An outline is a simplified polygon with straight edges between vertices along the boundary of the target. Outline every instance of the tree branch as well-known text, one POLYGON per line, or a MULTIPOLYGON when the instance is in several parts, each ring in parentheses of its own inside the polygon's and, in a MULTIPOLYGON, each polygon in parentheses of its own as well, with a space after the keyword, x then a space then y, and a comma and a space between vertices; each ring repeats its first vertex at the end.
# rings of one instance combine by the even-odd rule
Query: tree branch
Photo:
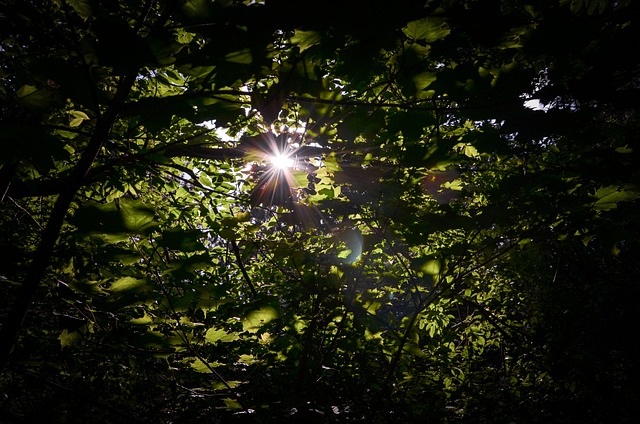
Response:
POLYGON ((28 272, 19 290, 12 308, 0 330, 0 372, 4 369, 7 363, 16 343, 28 310, 34 298, 38 288, 46 272, 68 210, 75 195, 86 179, 91 168, 103 145, 107 140, 112 127, 136 79, 137 73, 121 77, 115 95, 106 111, 98 120, 93 134, 86 148, 74 169, 69 182, 62 189, 56 201, 33 258, 28 272))
POLYGON ((450 106, 442 106, 437 103, 442 102, 453 103, 441 98, 417 100, 413 102, 402 102, 398 103, 390 102, 369 102, 354 100, 336 100, 315 98, 296 96, 291 95, 286 100, 302 103, 329 104, 339 106, 355 106, 371 108, 379 108, 392 107, 408 109, 431 110, 458 110, 450 106), (425 103, 428 102, 432 104, 432 106, 419 106, 419 103, 425 103))
POLYGON ((240 253, 239 248, 235 240, 231 240, 232 248, 237 262, 242 274, 254 298, 258 296, 255 288, 244 266, 240 253))

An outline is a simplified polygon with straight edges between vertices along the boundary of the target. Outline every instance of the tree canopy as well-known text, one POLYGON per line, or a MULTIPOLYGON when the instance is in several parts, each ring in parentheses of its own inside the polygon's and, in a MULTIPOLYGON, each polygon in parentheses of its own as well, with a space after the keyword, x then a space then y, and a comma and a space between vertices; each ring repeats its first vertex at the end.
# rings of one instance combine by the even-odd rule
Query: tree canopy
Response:
POLYGON ((639 395, 636 350, 640 264, 640 121, 639 4, 630 0, 517 0, 329 1, 302 3, 289 0, 5 0, 0 7, 0 297, 0 422, 121 423, 241 422, 376 423, 632 422, 639 395))

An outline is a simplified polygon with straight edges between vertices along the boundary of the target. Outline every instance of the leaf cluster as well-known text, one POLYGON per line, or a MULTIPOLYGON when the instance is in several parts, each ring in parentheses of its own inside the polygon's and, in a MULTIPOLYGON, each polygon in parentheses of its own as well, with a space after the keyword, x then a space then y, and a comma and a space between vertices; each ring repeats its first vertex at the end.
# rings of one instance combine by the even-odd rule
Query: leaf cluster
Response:
POLYGON ((125 0, 5 1, 0 12, 0 248, 0 348, 0 414, 6 422, 357 422, 630 422, 638 393, 633 338, 637 313, 639 167, 638 162, 638 6, 630 1, 489 1, 451 0, 420 2, 317 2, 307 14, 293 1, 125 0), (273 156, 288 156, 291 167, 276 168, 273 156))

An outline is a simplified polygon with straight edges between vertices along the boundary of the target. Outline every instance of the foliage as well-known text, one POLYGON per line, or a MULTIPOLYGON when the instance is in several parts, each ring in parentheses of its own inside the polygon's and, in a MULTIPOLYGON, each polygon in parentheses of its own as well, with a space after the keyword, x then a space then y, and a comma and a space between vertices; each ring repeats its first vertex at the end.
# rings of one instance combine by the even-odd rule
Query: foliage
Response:
POLYGON ((638 393, 635 341, 640 247, 638 148, 638 5, 628 1, 501 1, 449 0, 399 3, 330 1, 302 6, 293 1, 185 0, 50 0, 42 2, 9 0, 0 8, 0 136, 3 151, 0 168, 2 326, 0 334, 0 415, 5 422, 346 422, 630 422, 638 393), (289 157, 282 169, 275 166, 276 154, 289 157))

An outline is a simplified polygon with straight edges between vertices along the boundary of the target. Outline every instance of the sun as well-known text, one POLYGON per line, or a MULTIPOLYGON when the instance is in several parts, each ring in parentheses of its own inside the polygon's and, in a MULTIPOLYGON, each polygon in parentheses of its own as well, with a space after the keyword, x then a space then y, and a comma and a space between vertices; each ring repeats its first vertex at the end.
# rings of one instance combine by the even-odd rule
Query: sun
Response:
POLYGON ((280 153, 276 153, 276 154, 269 156, 269 162, 271 166, 279 170, 286 170, 293 167, 296 162, 288 155, 280 153))

